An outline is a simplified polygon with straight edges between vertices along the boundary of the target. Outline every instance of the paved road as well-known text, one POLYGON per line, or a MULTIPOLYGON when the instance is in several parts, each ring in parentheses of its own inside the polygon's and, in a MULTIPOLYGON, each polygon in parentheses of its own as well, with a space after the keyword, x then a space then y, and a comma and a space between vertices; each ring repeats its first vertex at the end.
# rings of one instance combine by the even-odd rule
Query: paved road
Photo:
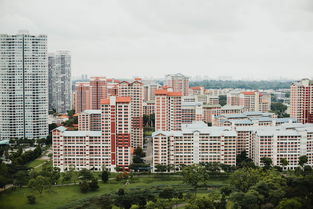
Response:
POLYGON ((144 145, 143 149, 146 154, 146 157, 144 159, 146 163, 152 165, 152 153, 153 155, 152 150, 153 152, 152 147, 152 138, 150 137, 146 137, 146 143, 144 145))

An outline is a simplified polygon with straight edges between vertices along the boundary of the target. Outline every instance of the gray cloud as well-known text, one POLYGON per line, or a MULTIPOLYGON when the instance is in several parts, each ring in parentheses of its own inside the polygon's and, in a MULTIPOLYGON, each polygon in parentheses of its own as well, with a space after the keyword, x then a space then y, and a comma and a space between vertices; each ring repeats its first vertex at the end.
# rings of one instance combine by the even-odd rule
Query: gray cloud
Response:
POLYGON ((181 72, 190 75, 200 75, 214 77, 228 75, 238 78, 272 79, 280 77, 295 78, 312 77, 313 55, 313 2, 309 0, 223 0, 199 0, 195 1, 185 0, 108 0, 104 1, 98 0, 81 1, 73 0, 55 0, 51 1, 35 0, 0 0, 0 33, 15 33, 20 29, 28 29, 31 33, 48 35, 49 45, 49 51, 64 49, 72 51, 73 74, 78 75, 84 73, 114 77, 150 76, 161 77, 166 73, 181 72))

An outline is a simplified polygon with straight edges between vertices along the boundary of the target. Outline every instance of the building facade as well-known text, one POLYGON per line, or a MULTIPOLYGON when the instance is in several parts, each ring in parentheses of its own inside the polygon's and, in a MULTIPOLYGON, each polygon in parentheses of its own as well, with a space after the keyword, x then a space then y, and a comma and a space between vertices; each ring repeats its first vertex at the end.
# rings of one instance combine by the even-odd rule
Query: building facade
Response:
POLYGON ((0 39, 0 139, 21 138, 45 138, 48 134, 48 71, 47 48, 47 35, 32 35, 25 31, 15 35, 0 34, 0 39))
POLYGON ((176 167, 183 165, 189 165, 208 162, 217 162, 229 165, 236 165, 236 143, 237 135, 235 131, 218 127, 208 127, 205 123, 198 121, 191 124, 183 125, 181 131, 157 131, 153 133, 153 167, 155 171, 155 165, 172 165, 176 167))
POLYGON ((131 108, 130 103, 131 99, 128 97, 115 97, 113 96, 108 99, 101 100, 101 131, 67 131, 65 127, 59 127, 53 130, 52 144, 53 152, 53 166, 60 168, 62 172, 74 167, 77 171, 83 169, 100 170, 106 168, 113 172, 117 171, 119 169, 124 170, 128 170, 131 162, 130 132, 131 128, 131 123, 130 114, 131 108))
POLYGON ((131 99, 131 110, 130 114, 131 120, 131 145, 133 148, 142 147, 143 145, 143 84, 140 79, 134 79, 136 80, 130 83, 125 81, 121 82, 117 85, 117 95, 120 97, 130 97, 131 99))
POLYGON ((255 91, 243 91, 241 92, 235 91, 227 94, 227 105, 232 106, 243 106, 246 112, 247 111, 254 111, 267 112, 271 110, 271 95, 267 93, 263 92, 255 91))
POLYGON ((291 109, 290 112, 290 116, 296 119, 297 119, 298 122, 303 123, 313 123, 313 81, 308 79, 302 79, 301 81, 295 82, 291 85, 290 100, 290 105, 291 109))
POLYGON ((66 113, 67 111, 72 109, 72 95, 71 72, 71 57, 69 51, 57 51, 59 52, 49 54, 48 59, 48 64, 49 96, 49 110, 53 109, 60 113, 66 113))
POLYGON ((174 130, 181 130, 182 118, 182 102, 181 100, 182 96, 181 92, 171 92, 166 90, 160 89, 155 91, 155 130, 169 131, 174 130))
POLYGON ((179 73, 175 74, 170 74, 166 75, 165 83, 166 84, 164 85, 168 87, 173 89, 171 90, 174 92, 181 92, 183 96, 188 96, 189 90, 189 78, 179 73))

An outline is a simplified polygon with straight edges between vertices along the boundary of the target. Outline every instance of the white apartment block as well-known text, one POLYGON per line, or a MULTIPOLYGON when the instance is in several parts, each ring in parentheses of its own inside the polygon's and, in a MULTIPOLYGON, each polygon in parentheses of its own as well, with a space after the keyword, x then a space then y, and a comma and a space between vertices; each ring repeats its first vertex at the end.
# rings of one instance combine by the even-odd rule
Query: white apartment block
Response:
POLYGON ((195 121, 191 124, 184 124, 181 131, 157 131, 153 133, 153 167, 155 171, 155 165, 174 165, 177 169, 181 165, 189 165, 204 162, 217 162, 229 165, 236 165, 236 156, 243 151, 247 152, 249 158, 251 158, 256 165, 263 166, 260 160, 264 157, 271 158, 274 166, 282 166, 280 160, 284 157, 290 163, 285 169, 293 169, 298 166, 299 157, 305 154, 308 158, 308 165, 313 165, 313 124, 286 123, 276 126, 242 126, 232 127, 228 126, 220 127, 209 127, 201 121, 195 121))
POLYGON ((218 162, 229 165, 236 165, 236 142, 237 136, 236 132, 228 128, 218 127, 208 127, 203 121, 198 121, 191 124, 184 124, 181 131, 157 131, 153 133, 153 169, 157 164, 166 165, 174 165, 176 168, 180 165, 190 165, 203 162, 218 162))
POLYGON ((66 113, 67 111, 72 109, 72 94, 71 71, 71 56, 69 51, 58 51, 55 53, 50 53, 48 56, 48 68, 49 74, 48 72, 49 86, 49 110, 55 109, 59 113, 66 113))
POLYGON ((0 34, 0 131, 0 139, 21 138, 45 138, 48 134, 48 78, 47 45, 47 35, 32 35, 25 31, 15 35, 0 34))
POLYGON ((101 131, 101 109, 99 110, 86 110, 82 112, 78 115, 78 130, 81 131, 101 131))

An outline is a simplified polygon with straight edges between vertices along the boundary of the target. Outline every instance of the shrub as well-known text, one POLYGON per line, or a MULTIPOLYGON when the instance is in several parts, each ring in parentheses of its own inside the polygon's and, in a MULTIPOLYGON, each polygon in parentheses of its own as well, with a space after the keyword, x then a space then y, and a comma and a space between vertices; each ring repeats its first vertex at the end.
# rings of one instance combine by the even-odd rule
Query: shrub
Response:
POLYGON ((35 204, 36 202, 36 197, 33 195, 28 195, 27 198, 29 204, 35 204))

